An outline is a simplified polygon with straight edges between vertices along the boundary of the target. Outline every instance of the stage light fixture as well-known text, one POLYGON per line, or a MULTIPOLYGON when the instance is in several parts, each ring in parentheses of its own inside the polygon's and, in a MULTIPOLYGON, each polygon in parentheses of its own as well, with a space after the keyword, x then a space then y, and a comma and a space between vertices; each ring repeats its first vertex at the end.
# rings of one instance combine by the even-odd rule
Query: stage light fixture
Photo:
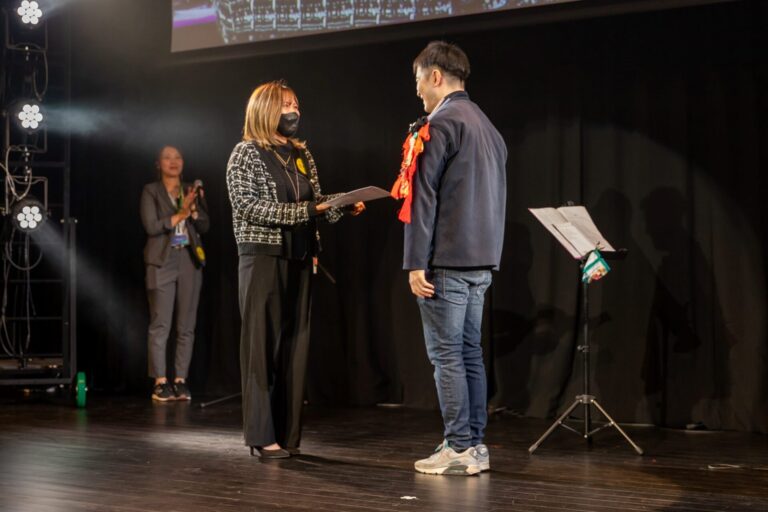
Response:
POLYGON ((46 214, 44 205, 36 199, 29 196, 18 201, 12 208, 11 217, 14 227, 18 230, 24 232, 32 232, 39 228, 46 220, 46 214))
POLYGON ((30 132, 36 131, 40 127, 44 120, 44 115, 40 106, 40 105, 34 102, 25 102, 27 101, 19 103, 17 108, 16 117, 22 128, 30 132))
POLYGON ((5 120, 5 136, 4 147, 17 151, 24 151, 30 153, 45 153, 47 149, 47 135, 51 117, 45 107, 38 100, 21 98, 9 104, 3 113, 5 120))
POLYGON ((30 28, 38 26, 41 20, 43 13, 37 1, 23 0, 19 5, 16 11, 21 20, 23 26, 30 27, 30 28))

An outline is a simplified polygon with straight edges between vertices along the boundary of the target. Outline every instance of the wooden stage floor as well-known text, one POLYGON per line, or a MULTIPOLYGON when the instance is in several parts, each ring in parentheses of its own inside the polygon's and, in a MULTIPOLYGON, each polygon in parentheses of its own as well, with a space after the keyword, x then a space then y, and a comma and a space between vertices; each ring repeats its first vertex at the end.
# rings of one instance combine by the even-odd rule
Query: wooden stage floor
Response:
POLYGON ((0 401, 0 508, 3 512, 132 511, 405 511, 683 511, 768 510, 768 436, 727 432, 686 432, 637 427, 626 429, 648 455, 639 457, 612 428, 599 433, 591 449, 581 438, 560 428, 532 457, 526 449, 549 426, 549 422, 498 415, 490 422, 486 440, 491 450, 492 472, 472 477, 424 476, 413 471, 413 460, 427 456, 441 438, 441 422, 436 412, 380 408, 307 410, 302 455, 288 460, 259 463, 241 443, 239 403, 233 402, 204 409, 184 403, 153 404, 147 398, 92 398, 87 409, 41 402, 0 401))

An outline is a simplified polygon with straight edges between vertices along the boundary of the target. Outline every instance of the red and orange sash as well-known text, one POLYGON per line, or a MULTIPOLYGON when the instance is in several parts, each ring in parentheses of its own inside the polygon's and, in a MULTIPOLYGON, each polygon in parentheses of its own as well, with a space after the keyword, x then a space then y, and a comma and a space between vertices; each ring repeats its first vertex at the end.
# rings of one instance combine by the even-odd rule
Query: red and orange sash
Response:
POLYGON ((424 150, 424 142, 430 140, 429 127, 429 122, 427 122, 420 127, 410 130, 408 135, 403 145, 403 159, 398 177, 391 190, 391 197, 398 199, 404 199, 403 203, 398 215, 399 220, 405 223, 411 223, 411 208, 413 197, 413 178, 417 170, 418 164, 418 157, 424 150))

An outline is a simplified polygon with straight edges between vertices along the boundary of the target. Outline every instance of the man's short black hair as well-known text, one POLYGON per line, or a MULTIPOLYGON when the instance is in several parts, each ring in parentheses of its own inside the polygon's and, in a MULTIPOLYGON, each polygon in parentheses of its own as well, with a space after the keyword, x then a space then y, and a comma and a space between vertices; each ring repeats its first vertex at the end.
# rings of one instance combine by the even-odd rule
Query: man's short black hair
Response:
POLYGON ((413 63, 413 70, 415 75, 417 67, 424 69, 434 66, 441 70, 444 73, 458 79, 463 82, 467 79, 470 73, 470 66, 469 61, 466 55, 458 46, 442 41, 433 41, 428 44, 415 59, 413 63))

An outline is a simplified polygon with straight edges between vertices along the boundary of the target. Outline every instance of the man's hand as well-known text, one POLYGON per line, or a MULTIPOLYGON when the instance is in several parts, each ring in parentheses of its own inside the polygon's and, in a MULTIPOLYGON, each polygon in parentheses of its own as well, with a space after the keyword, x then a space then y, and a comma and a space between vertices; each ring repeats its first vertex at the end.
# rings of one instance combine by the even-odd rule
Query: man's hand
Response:
POLYGON ((426 280, 426 274, 425 270, 414 270, 409 272, 409 282, 412 293, 418 297, 425 298, 431 298, 434 294, 434 286, 426 280))

